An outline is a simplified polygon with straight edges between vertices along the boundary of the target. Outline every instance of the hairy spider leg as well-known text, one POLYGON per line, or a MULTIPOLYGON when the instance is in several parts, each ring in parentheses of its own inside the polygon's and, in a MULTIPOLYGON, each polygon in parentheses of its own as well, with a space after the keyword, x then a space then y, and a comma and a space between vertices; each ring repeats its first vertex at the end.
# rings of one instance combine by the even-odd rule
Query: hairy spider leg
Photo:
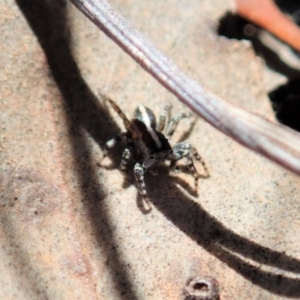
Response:
POLYGON ((137 138, 136 134, 133 129, 131 125, 131 123, 123 112, 117 104, 112 100, 108 98, 105 98, 105 100, 109 102, 114 110, 116 111, 123 121, 125 127, 127 131, 131 133, 133 137, 133 138, 137 138))
POLYGON ((205 176, 204 174, 203 178, 207 178, 210 177, 209 171, 205 162, 203 158, 202 158, 194 147, 191 147, 191 152, 193 156, 196 160, 200 162, 205 172, 205 176))
POLYGON ((176 160, 177 161, 185 157, 187 160, 187 166, 190 172, 194 178, 195 184, 195 190, 197 193, 198 187, 198 181, 200 176, 197 170, 194 165, 193 160, 190 153, 192 148, 190 144, 188 143, 183 142, 174 146, 173 151, 174 152, 170 155, 171 163, 173 166, 176 164, 172 164, 172 160, 176 160))
POLYGON ((171 120, 168 125, 166 129, 166 137, 168 138, 172 137, 172 136, 174 133, 180 120, 184 119, 185 118, 189 118, 191 115, 191 113, 182 113, 175 115, 171 120))
POLYGON ((125 170, 129 160, 131 156, 131 153, 130 148, 125 148, 123 152, 121 161, 120 165, 120 169, 123 171, 125 170))
POLYGON ((148 206, 149 209, 151 209, 151 206, 148 199, 147 194, 144 178, 144 172, 145 172, 144 168, 140 163, 136 163, 134 167, 134 172, 136 180, 138 187, 139 193, 142 195, 143 199, 148 206))
POLYGON ((166 104, 162 111, 160 115, 159 120, 157 127, 157 131, 158 131, 162 132, 165 128, 165 124, 169 122, 170 114, 170 113, 172 106, 171 104, 166 104))

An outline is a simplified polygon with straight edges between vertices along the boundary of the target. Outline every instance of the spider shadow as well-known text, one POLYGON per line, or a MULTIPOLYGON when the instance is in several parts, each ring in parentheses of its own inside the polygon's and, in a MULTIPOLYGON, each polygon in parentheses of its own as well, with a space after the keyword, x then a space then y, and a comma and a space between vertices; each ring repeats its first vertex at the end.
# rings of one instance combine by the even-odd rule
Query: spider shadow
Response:
POLYGON ((234 231, 226 227, 220 222, 203 209, 201 205, 196 202, 183 191, 175 185, 179 182, 174 182, 172 178, 163 176, 164 180, 150 176, 146 178, 148 186, 155 186, 155 189, 149 189, 149 197, 154 206, 180 230, 193 240, 246 279, 266 290, 278 295, 288 297, 300 297, 300 278, 293 278, 288 275, 277 274, 276 271, 266 271, 253 265, 249 260, 270 267, 277 268, 282 271, 290 272, 296 274, 300 274, 300 262, 299 260, 285 254, 260 245, 234 233, 234 231))

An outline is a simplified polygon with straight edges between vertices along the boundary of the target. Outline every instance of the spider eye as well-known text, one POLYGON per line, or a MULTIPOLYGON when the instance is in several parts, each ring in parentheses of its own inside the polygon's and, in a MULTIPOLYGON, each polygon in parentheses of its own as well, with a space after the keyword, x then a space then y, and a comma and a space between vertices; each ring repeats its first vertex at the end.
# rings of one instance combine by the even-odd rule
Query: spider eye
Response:
POLYGON ((136 108, 135 113, 135 117, 140 121, 144 123, 147 127, 154 128, 156 127, 156 119, 153 112, 148 108, 142 105, 140 105, 136 108))

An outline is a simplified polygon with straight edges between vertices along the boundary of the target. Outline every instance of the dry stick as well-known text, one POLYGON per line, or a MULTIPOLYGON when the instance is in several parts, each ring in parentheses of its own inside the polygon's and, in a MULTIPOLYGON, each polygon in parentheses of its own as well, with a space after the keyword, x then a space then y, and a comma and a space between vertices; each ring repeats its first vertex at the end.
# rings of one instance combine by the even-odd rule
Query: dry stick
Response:
POLYGON ((181 101, 216 128, 250 149, 261 154, 295 173, 300 174, 300 134, 284 126, 273 123, 237 107, 217 97, 210 92, 206 90, 198 83, 183 73, 171 60, 167 58, 152 45, 115 10, 105 0, 69 0, 103 31, 138 63, 181 101))

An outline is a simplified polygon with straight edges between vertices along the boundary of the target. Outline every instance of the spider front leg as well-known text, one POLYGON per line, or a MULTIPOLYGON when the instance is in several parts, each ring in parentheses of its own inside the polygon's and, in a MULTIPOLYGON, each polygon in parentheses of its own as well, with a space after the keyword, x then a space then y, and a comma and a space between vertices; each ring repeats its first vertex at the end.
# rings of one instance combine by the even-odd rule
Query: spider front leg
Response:
POLYGON ((192 159, 191 155, 202 164, 203 168, 205 171, 205 177, 209 177, 209 175, 207 167, 204 161, 201 156, 197 153, 196 149, 192 147, 189 143, 184 143, 184 142, 178 144, 174 146, 173 151, 169 158, 171 161, 171 167, 175 167, 177 161, 185 157, 187 160, 187 166, 189 171, 192 175, 194 177, 195 183, 195 189, 197 192, 198 188, 198 182, 200 175, 194 165, 193 159, 192 159))
POLYGON ((134 167, 134 173, 136 180, 138 188, 139 193, 140 193, 148 207, 148 210, 151 210, 151 206, 148 199, 147 194, 144 178, 145 169, 144 168, 140 163, 136 163, 134 167))

